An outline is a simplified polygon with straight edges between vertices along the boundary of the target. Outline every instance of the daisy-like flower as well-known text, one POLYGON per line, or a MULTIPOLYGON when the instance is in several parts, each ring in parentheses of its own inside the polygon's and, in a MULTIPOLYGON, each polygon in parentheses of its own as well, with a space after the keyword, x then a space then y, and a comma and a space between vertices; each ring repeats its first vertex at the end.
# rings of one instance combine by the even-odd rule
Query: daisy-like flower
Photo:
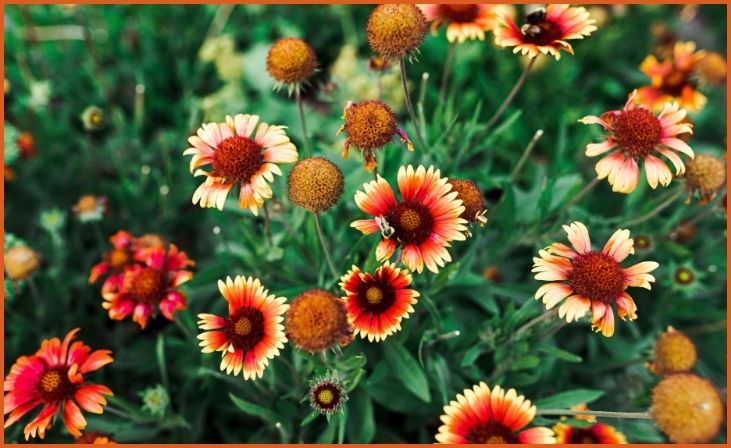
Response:
POLYGON ((445 415, 439 417, 444 424, 439 429, 436 440, 444 444, 503 444, 510 443, 533 444, 555 444, 555 439, 552 431, 544 427, 535 427, 520 431, 532 421, 536 413, 536 407, 522 395, 518 396, 515 389, 504 390, 499 386, 494 386, 491 390, 483 381, 469 389, 466 389, 444 408, 445 415))
POLYGON ((107 402, 104 395, 113 395, 110 389, 103 385, 91 384, 85 381, 84 375, 96 370, 113 361, 110 350, 97 350, 92 352, 91 348, 80 341, 72 342, 76 334, 81 329, 76 328, 68 333, 62 342, 58 337, 42 341, 40 349, 33 355, 18 358, 5 379, 4 414, 10 414, 5 421, 5 429, 31 411, 42 405, 41 411, 24 428, 25 440, 37 436, 44 439, 47 428, 51 427, 53 418, 61 414, 68 432, 78 438, 87 424, 80 410, 100 414, 107 402))
POLYGON ((198 327, 205 331, 198 335, 203 353, 222 352, 222 360, 219 368, 229 374, 237 375, 243 371, 244 380, 261 378, 270 359, 278 355, 287 340, 281 323, 288 308, 285 297, 276 298, 263 287, 258 279, 237 276, 233 280, 228 276, 225 283, 219 279, 218 286, 223 297, 228 303, 229 317, 225 318, 210 314, 199 314, 198 327))
POLYGON ((556 60, 560 59, 562 50, 573 55, 573 48, 567 41, 573 39, 583 39, 597 29, 586 8, 582 7, 571 7, 567 4, 550 4, 546 8, 527 15, 524 23, 520 28, 508 15, 500 15, 500 26, 494 28, 495 40, 496 45, 503 47, 514 47, 513 52, 522 54, 534 58, 541 53, 553 55, 556 60))
POLYGON ((272 182, 275 176, 283 173, 277 164, 297 162, 298 157, 297 150, 285 132, 286 127, 259 123, 258 115, 238 114, 234 117, 226 116, 226 123, 211 123, 203 124, 195 136, 191 136, 188 141, 192 146, 185 151, 183 155, 192 155, 190 169, 194 176, 205 176, 205 180, 194 193, 192 202, 203 207, 215 207, 222 210, 229 191, 235 186, 239 185, 239 207, 249 208, 254 215, 258 215, 258 208, 263 206, 264 200, 272 197, 272 191, 267 182, 272 182), (211 165, 211 172, 199 168, 205 165, 211 165))
POLYGON ((660 61, 653 55, 648 55, 641 64, 640 70, 650 78, 651 85, 639 88, 636 101, 653 110, 660 110, 668 102, 676 101, 685 109, 691 112, 697 112, 705 106, 707 99, 702 93, 698 92, 695 78, 700 62, 707 56, 705 51, 695 51, 697 45, 693 42, 675 42, 672 58, 660 61))
POLYGON ((412 282, 412 276, 405 270, 397 268, 391 263, 387 262, 382 266, 376 269, 374 273, 365 273, 355 266, 346 274, 342 276, 339 285, 346 294, 345 298, 348 320, 354 328, 354 334, 378 342, 393 334, 401 329, 400 322, 414 312, 413 305, 417 303, 418 292, 408 288, 412 282))
POLYGON ((108 239, 112 243, 113 249, 104 253, 101 262, 92 267, 88 280, 89 284, 94 283, 103 275, 110 274, 105 282, 105 286, 121 286, 123 277, 124 268, 133 263, 133 255, 135 242, 135 238, 128 232, 124 230, 119 230, 108 239))
POLYGON ((348 400, 348 396, 347 392, 340 381, 329 372, 312 382, 308 394, 309 401, 312 408, 321 414, 326 415, 331 415, 338 411, 342 410, 344 403, 348 400))
POLYGON ((588 229, 580 221, 571 224, 563 226, 574 249, 560 243, 554 243, 539 252, 539 257, 533 257, 535 279, 550 282, 540 287, 535 295, 536 299, 542 299, 547 309, 551 309, 559 303, 563 301, 559 309, 559 316, 569 322, 577 320, 590 310, 592 314, 592 328, 607 337, 612 336, 614 332, 614 314, 612 305, 616 304, 620 319, 635 320, 637 307, 633 299, 625 290, 630 286, 651 289, 650 283, 656 280, 650 273, 659 267, 658 263, 650 261, 642 262, 625 269, 619 264, 629 255, 634 253, 634 242, 630 237, 629 230, 622 229, 615 232, 601 251, 592 250, 588 229))
POLYGON ((407 167, 401 166, 398 172, 398 184, 402 200, 397 202, 393 191, 387 181, 378 174, 377 179, 363 185, 365 191, 358 191, 355 196, 355 201, 359 208, 375 218, 356 220, 350 225, 367 235, 380 231, 383 238, 376 250, 376 256, 379 261, 389 260, 399 245, 402 250, 401 259, 409 269, 422 273, 424 265, 434 273, 452 259, 447 249, 453 240, 465 240, 466 225, 467 221, 461 218, 464 207, 446 178, 440 177, 440 171, 430 166, 427 171, 422 165, 415 169, 411 165, 407 167))
POLYGON ((614 427, 610 425, 602 423, 595 423, 586 427, 575 427, 559 422, 552 428, 556 435, 556 444, 627 444, 626 437, 614 427))
POLYGON ((668 186, 674 176, 664 161, 656 156, 662 155, 671 161, 675 168, 676 175, 682 175, 685 171, 685 165, 676 152, 681 152, 693 159, 694 151, 678 136, 687 133, 692 133, 692 124, 682 122, 687 113, 676 104, 667 104, 657 117, 648 109, 637 104, 635 100, 638 91, 632 91, 623 109, 606 112, 600 116, 586 116, 579 121, 585 124, 600 124, 606 132, 606 140, 600 143, 587 145, 586 152, 587 157, 594 157, 612 151, 598 162, 595 168, 599 179, 607 178, 614 192, 629 193, 635 189, 640 177, 639 162, 643 161, 648 183, 653 190, 659 185, 668 186))
POLYGON ((468 39, 473 40, 477 39, 484 40, 486 32, 496 27, 499 23, 498 19, 499 15, 508 13, 505 5, 489 4, 420 4, 416 5, 422 10, 427 21, 431 22, 432 33, 436 34, 438 29, 442 24, 446 24, 446 38, 451 43, 456 42, 463 43, 468 39))
POLYGON ((103 196, 83 195, 79 199, 73 208, 73 211, 80 222, 87 222, 100 221, 108 209, 107 198, 103 196))
POLYGON ((173 320, 173 312, 187 308, 185 297, 177 289, 180 285, 193 278, 193 273, 187 269, 195 264, 192 260, 188 259, 186 253, 181 251, 172 243, 167 251, 163 248, 148 249, 141 263, 126 267, 119 282, 105 283, 102 289, 102 295, 105 300, 102 304, 103 308, 109 311, 109 318, 115 320, 123 320, 132 313, 132 320, 137 323, 143 330, 146 326, 150 317, 156 315, 157 308, 168 320, 173 320))

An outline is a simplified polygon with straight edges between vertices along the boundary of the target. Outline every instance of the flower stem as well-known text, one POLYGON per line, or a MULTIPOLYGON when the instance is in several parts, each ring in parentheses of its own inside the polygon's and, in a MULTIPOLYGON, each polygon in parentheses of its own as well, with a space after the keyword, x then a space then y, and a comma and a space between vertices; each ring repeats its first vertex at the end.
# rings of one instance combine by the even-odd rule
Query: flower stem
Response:
POLYGON ((577 203, 593 189, 601 180, 597 178, 595 178, 589 183, 581 190, 568 202, 559 210, 558 214, 561 215, 566 211, 572 206, 577 203))
POLYGON ((316 227, 318 236, 323 252, 325 258, 332 275, 336 279, 338 278, 338 274, 331 257, 328 245, 324 237, 321 225, 319 213, 314 213, 316 227))
POLYGON ((528 74, 535 62, 536 58, 535 57, 530 59, 529 63, 526 66, 510 92, 498 109, 486 124, 484 130, 486 131, 490 129, 494 126, 510 104, 522 86, 528 74))
POLYGON ((295 92, 295 96, 299 114, 303 137, 305 152, 306 150, 307 155, 311 155, 311 150, 308 135, 304 111, 303 104, 301 97, 300 89, 296 87, 295 92))
POLYGON ((529 329, 534 326, 554 316, 558 312, 558 308, 554 308, 554 309, 546 311, 546 312, 528 322, 522 326, 515 332, 515 337, 519 336, 524 333, 529 329))
POLYGON ((424 149, 426 148, 426 145, 422 135, 420 126, 415 113, 408 88, 406 74, 405 61, 403 57, 399 60, 402 85, 404 92, 407 109, 411 120, 414 126, 416 132, 416 136, 420 146, 424 149))
POLYGON ((447 91, 448 81, 451 71, 456 46, 454 42, 451 42, 449 45, 443 68, 439 93, 439 98, 440 104, 444 102, 446 95, 447 91))
POLYGON ((537 142, 542 136, 544 132, 543 130, 539 129, 534 135, 524 150, 522 155, 511 175, 510 180, 511 183, 515 182, 521 170, 524 165, 537 142))
POLYGON ((592 410, 582 411, 567 409, 537 409, 537 415, 553 415, 566 416, 570 415, 577 416, 590 416, 614 418, 637 419, 652 419, 650 412, 624 412, 602 411, 596 411, 592 410))
POLYGON ((645 214, 637 218, 626 221, 618 225, 622 228, 634 226, 643 223, 647 221, 661 212, 669 206, 679 198, 684 192, 683 188, 678 188, 675 192, 671 194, 668 198, 657 206, 652 210, 645 214))
POLYGON ((267 205, 265 202, 263 205, 264 214, 265 228, 265 230, 268 244, 273 247, 272 234, 271 229, 270 218, 267 205))

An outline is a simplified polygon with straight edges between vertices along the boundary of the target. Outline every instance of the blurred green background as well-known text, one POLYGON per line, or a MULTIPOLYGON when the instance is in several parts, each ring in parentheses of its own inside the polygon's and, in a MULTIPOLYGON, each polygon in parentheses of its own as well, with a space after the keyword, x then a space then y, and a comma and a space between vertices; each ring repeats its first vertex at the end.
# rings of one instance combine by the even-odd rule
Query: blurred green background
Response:
MULTIPOLYGON (((576 123, 580 117, 622 107, 630 90, 648 83, 638 64, 667 39, 694 40, 699 47, 726 55, 726 6, 591 6, 592 15, 602 22, 592 37, 574 42, 575 56, 540 60, 499 125, 487 134, 480 131, 522 72, 522 59, 492 44, 492 37, 458 46, 446 102, 439 102, 439 82, 448 45, 443 33, 427 36, 416 61, 407 67, 411 90, 427 126, 428 150, 409 153, 396 141, 379 154, 380 173, 393 183, 400 164, 434 164, 446 176, 472 179, 484 193, 490 222, 467 241, 453 244, 453 262, 438 274, 415 275, 415 288, 423 293, 414 315, 403 323, 403 331, 377 345, 357 340, 331 361, 353 388, 344 415, 300 425, 311 411, 302 400, 307 382, 323 369, 322 360, 287 347, 281 356, 291 360, 297 374, 276 358, 257 384, 219 374, 217 356, 201 354, 194 339, 196 313, 223 310, 215 280, 230 275, 255 275, 274 293, 291 299, 308 288, 335 288, 321 256, 311 215, 288 203, 285 175, 276 180, 270 208, 276 248, 265 244, 263 221, 229 201, 223 212, 191 205, 191 197, 199 181, 188 173, 187 138, 205 121, 223 121, 225 114, 252 113, 268 123, 288 125, 290 138, 300 147, 301 133, 294 100, 274 91, 264 63, 269 46, 280 37, 299 36, 311 44, 319 61, 319 73, 305 92, 307 119, 317 153, 335 162, 346 175, 345 194, 337 207, 323 216, 325 231, 343 274, 352 264, 373 269, 376 237, 364 238, 348 224, 363 215, 353 201, 354 192, 370 179, 356 151, 346 162, 339 157, 344 137, 336 135, 345 102, 374 97, 378 77, 367 70, 370 53, 364 31, 371 5, 277 6, 273 5, 115 6, 26 5, 5 7, 5 229, 42 254, 43 266, 26 287, 14 289, 5 299, 5 373, 19 355, 34 353, 42 340, 81 325, 80 337, 93 348, 113 349, 115 362, 89 377, 116 392, 112 404, 127 415, 87 415, 89 429, 109 432, 118 442, 433 442, 443 405, 464 389, 480 381, 516 388, 534 402, 564 391, 582 389, 593 410, 645 410, 656 378, 644 368, 656 336, 669 325, 688 333, 699 348, 697 371, 726 392, 726 228, 724 208, 678 202, 630 231, 650 237, 653 246, 627 261, 656 260, 660 265, 652 291, 635 290, 639 320, 619 323, 612 339, 591 333, 587 320, 564 326, 556 318, 517 336, 515 330, 545 311, 532 297, 539 284, 530 273, 532 258, 543 245, 566 240, 560 225, 578 219, 589 227, 595 246, 603 243, 619 224, 653 210, 682 180, 653 192, 643 183, 630 195, 613 194, 605 181, 568 211, 561 208, 593 178, 595 160, 582 155, 587 143, 598 141, 599 130, 576 123), (195 278, 183 286, 190 306, 172 322, 158 318, 143 332, 131 321, 110 321, 101 306, 100 286, 86 284, 89 271, 108 247, 106 238, 119 229, 164 235, 197 262, 195 278), (110 211, 100 223, 81 223, 70 210, 84 193, 107 196, 110 211), (30 132, 35 142, 35 156, 8 161, 9 130, 30 132), (143 409, 142 391, 160 384, 167 390, 171 403, 161 416, 143 409), (104 110, 106 124, 100 131, 86 132, 79 117, 92 104, 104 110), (545 132, 515 182, 510 175, 530 138, 540 128, 545 132), (67 217, 61 229, 47 232, 40 223, 40 213, 57 208, 67 217), (697 279, 690 288, 675 284, 672 273, 680 265, 693 268, 697 279), (679 224, 705 213, 691 238, 671 238, 679 224)), ((710 101, 701 112, 692 116, 696 132, 690 143, 695 151, 724 156, 726 141, 726 90, 720 87, 701 86, 710 101)), ((396 71, 382 75, 383 97, 398 111, 400 124, 411 132, 396 71)), ((651 421, 611 421, 634 442, 664 442, 651 421)), ((67 443, 70 438, 58 421, 46 441, 67 443)), ((5 431, 6 442, 21 441, 24 420, 5 431)))

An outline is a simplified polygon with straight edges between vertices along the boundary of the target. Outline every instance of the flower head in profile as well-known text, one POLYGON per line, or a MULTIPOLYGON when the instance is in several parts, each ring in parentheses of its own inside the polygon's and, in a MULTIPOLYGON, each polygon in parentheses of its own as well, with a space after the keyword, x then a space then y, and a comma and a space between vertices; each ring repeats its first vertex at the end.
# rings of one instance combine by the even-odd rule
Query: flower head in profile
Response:
POLYGON ((228 318, 218 316, 211 314, 199 314, 198 326, 203 332, 198 335, 203 353, 222 352, 220 370, 235 375, 242 373, 245 380, 261 378, 269 360, 277 356, 287 340, 282 323, 284 314, 288 308, 285 297, 278 298, 269 294, 257 278, 236 276, 234 280, 227 276, 226 281, 219 280, 218 287, 223 297, 228 303, 228 318))
POLYGON ((382 239, 376 250, 376 258, 381 261, 390 259, 398 247, 401 247, 401 260, 411 270, 421 273, 424 267, 435 273, 452 259, 447 249, 453 240, 466 240, 467 221, 459 217, 466 210, 446 178, 442 178, 439 171, 431 167, 427 169, 420 165, 416 170, 411 165, 407 167, 401 166, 398 172, 398 184, 402 199, 398 202, 389 183, 378 174, 377 179, 363 185, 364 191, 358 191, 355 196, 355 202, 360 209, 374 218, 355 220, 350 225, 367 235, 380 231, 382 239))
POLYGON ((40 349, 33 355, 18 358, 5 379, 4 414, 10 414, 5 421, 5 428, 13 424, 26 414, 40 406, 41 410, 24 428, 25 440, 36 436, 43 438, 57 416, 62 416, 66 428, 71 435, 79 437, 86 426, 86 421, 82 414, 81 410, 101 415, 107 402, 104 396, 113 394, 110 389, 102 385, 88 383, 84 376, 114 361, 109 350, 93 350, 81 341, 71 342, 80 329, 76 328, 68 333, 62 342, 58 337, 42 341, 40 349))
POLYGON ((641 64, 640 70, 650 78, 650 85, 639 88, 635 100, 653 110, 661 110, 667 102, 678 102, 681 107, 691 112, 697 112, 705 106, 707 98, 697 90, 696 80, 700 62, 707 56, 704 50, 696 51, 696 44, 692 42, 676 42, 671 57, 660 61, 653 55, 648 55, 641 64))
POLYGON ((556 60, 560 59, 562 50, 573 55, 573 47, 566 41, 574 39, 583 39, 597 29, 586 8, 582 7, 572 7, 567 4, 549 4, 546 8, 528 14, 523 25, 518 27, 511 17, 504 14, 500 16, 500 26, 494 28, 495 40, 496 45, 503 47, 514 47, 513 52, 528 55, 533 59, 540 54, 552 54, 556 60))
POLYGON ((108 209, 108 202, 106 196, 97 196, 88 194, 80 197, 79 199, 73 208, 73 211, 77 218, 81 222, 93 222, 101 220, 108 209))
POLYGON ((373 100, 369 100, 359 103, 348 102, 343 113, 344 123, 337 133, 345 131, 346 138, 342 155, 343 159, 347 159, 351 144, 361 149, 363 153, 366 170, 370 172, 377 167, 375 155, 375 150, 383 147, 390 142, 398 134, 402 143, 406 143, 408 151, 414 151, 413 145, 404 131, 397 126, 395 117, 390 107, 381 101, 373 100))
POLYGON ((438 28, 442 25, 446 25, 446 36, 449 43, 457 42, 462 43, 468 40, 485 40, 485 33, 496 27, 499 23, 498 19, 499 15, 508 13, 506 5, 490 4, 418 4, 427 21, 431 22, 432 33, 436 34, 438 28))
MULTIPOLYGON (((627 444, 626 437, 613 426, 603 423, 597 423, 596 418, 592 415, 576 416, 576 418, 592 423, 587 426, 579 426, 571 425, 563 421, 559 422, 552 428, 556 436, 556 444, 627 444)), ((584 404, 573 406, 572 410, 586 411, 588 407, 584 404)))
POLYGON ((366 32, 370 47, 379 55, 385 58, 403 58, 418 50, 427 32, 427 25, 423 12, 414 4, 383 4, 378 6, 372 11, 367 23, 366 32))
POLYGON ((587 116, 578 121, 587 124, 601 124, 606 134, 605 142, 587 145, 586 152, 587 157, 594 157, 610 152, 596 163, 596 171, 599 179, 607 178, 614 192, 629 193, 635 190, 640 177, 639 163, 643 162, 648 183, 653 190, 659 185, 666 186, 670 184, 673 175, 665 162, 656 156, 663 155, 675 166, 675 175, 682 175, 685 171, 685 165, 676 152, 680 152, 693 159, 694 151, 682 140, 677 136, 687 133, 692 133, 692 125, 682 122, 687 113, 676 104, 667 104, 657 117, 647 108, 637 105, 635 99, 637 92, 633 90, 623 109, 606 112, 600 116, 587 116))
POLYGON ((380 342, 401 329, 400 322, 414 312, 413 306, 417 303, 418 292, 409 288, 412 282, 412 276, 405 270, 397 268, 391 263, 387 262, 372 273, 362 271, 354 265, 349 272, 340 278, 340 287, 346 294, 345 298, 348 320, 353 325, 356 337, 359 333, 363 339, 367 337, 370 341, 380 342))
POLYGON ((321 414, 326 415, 331 415, 343 409, 344 403, 348 400, 348 396, 347 392, 340 381, 333 375, 329 373, 319 377, 312 382, 308 394, 309 401, 312 408, 321 414))
POLYGON ((522 395, 518 395, 515 389, 506 390, 497 385, 490 389, 483 381, 469 389, 466 389, 447 405, 444 409, 445 414, 440 417, 443 424, 435 438, 441 444, 506 444, 510 443, 531 444, 555 444, 554 433, 549 428, 537 427, 523 430, 535 417, 536 407, 522 395))
POLYGON ((629 255, 634 253, 634 242, 630 237, 630 230, 617 230, 601 250, 593 250, 587 228, 581 222, 574 222, 563 227, 573 248, 561 243, 554 243, 539 252, 539 257, 533 257, 535 279, 550 282, 540 287, 535 295, 536 299, 542 299, 548 310, 562 302, 559 311, 559 317, 569 322, 576 321, 591 310, 592 328, 607 337, 612 336, 615 330, 613 306, 616 306, 620 319, 635 320, 637 307, 633 299, 625 290, 630 286, 651 289, 650 283, 656 280, 650 273, 660 266, 655 262, 647 261, 625 268, 620 265, 629 255))
POLYGON ((187 308, 185 297, 177 288, 192 278, 194 274, 189 270, 195 263, 187 257, 186 253, 178 250, 177 246, 171 244, 167 250, 159 247, 145 251, 140 263, 135 263, 124 268, 121 278, 112 282, 106 281, 102 288, 103 308, 108 310, 110 319, 117 320, 122 320, 132 314, 132 320, 138 324, 142 329, 146 327, 150 318, 156 315, 158 309, 166 319, 173 320, 173 313, 187 308))
POLYGON ((190 171, 196 176, 205 176, 205 180, 195 191, 192 201, 202 207, 215 207, 223 211, 225 199, 231 189, 235 186, 239 188, 239 207, 248 208, 254 215, 258 215, 258 208, 263 206, 264 200, 272 197, 272 191, 268 183, 274 181, 274 175, 282 175, 277 163, 296 163, 298 156, 297 150, 286 135, 284 126, 274 126, 259 122, 259 116, 238 113, 235 117, 227 116, 225 123, 204 123, 195 135, 187 139, 192 146, 183 153, 193 156, 190 162, 190 171), (211 172, 199 168, 206 165, 211 165, 211 172))

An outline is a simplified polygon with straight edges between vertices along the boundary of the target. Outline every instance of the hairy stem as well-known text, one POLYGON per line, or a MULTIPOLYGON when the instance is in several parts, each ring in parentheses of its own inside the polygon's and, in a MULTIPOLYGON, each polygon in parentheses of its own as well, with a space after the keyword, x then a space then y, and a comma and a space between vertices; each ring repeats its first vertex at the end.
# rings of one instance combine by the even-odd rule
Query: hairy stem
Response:
POLYGON ((272 234, 271 229, 270 216, 268 210, 267 204, 265 202, 263 205, 264 214, 265 228, 265 230, 267 239, 269 246, 273 246, 272 234))
POLYGON ((415 114, 411 98, 408 88, 406 74, 405 62, 403 57, 399 60, 400 66, 400 71, 402 83, 403 91, 404 89, 405 100, 408 112, 415 129, 417 139, 422 149, 426 149, 426 145, 424 141, 419 123, 415 114))
POLYGON ((684 192, 683 188, 678 188, 674 193, 670 195, 667 199, 654 208, 654 209, 643 215, 634 219, 629 220, 619 224, 619 228, 629 227, 637 225, 645 222, 652 218, 674 203, 684 192))
POLYGON ((570 415, 575 416, 590 416, 614 418, 637 419, 652 419, 650 412, 625 412, 603 411, 593 411, 595 410, 582 411, 567 409, 537 409, 537 415, 553 415, 566 416, 570 415))
POLYGON ((303 137, 304 147, 307 155, 311 155, 311 150, 308 136, 308 132, 306 122, 304 111, 303 104, 301 97, 300 89, 296 87, 295 92, 295 96, 299 114, 303 137))
POLYGON ((325 258, 332 275, 335 279, 339 278, 337 269, 335 267, 330 254, 329 247, 324 237, 320 220, 320 216, 319 213, 314 213, 316 227, 318 236, 323 252, 325 258))
POLYGON ((539 129, 534 135, 524 150, 522 155, 511 175, 510 180, 511 184, 516 181, 520 172, 532 151, 535 146, 537 142, 542 136, 544 132, 543 130, 539 129))
POLYGON ((498 109, 490 119, 485 126, 485 132, 494 126, 510 104, 522 86, 528 74, 535 62, 536 58, 532 58, 526 66, 510 92, 498 109))

